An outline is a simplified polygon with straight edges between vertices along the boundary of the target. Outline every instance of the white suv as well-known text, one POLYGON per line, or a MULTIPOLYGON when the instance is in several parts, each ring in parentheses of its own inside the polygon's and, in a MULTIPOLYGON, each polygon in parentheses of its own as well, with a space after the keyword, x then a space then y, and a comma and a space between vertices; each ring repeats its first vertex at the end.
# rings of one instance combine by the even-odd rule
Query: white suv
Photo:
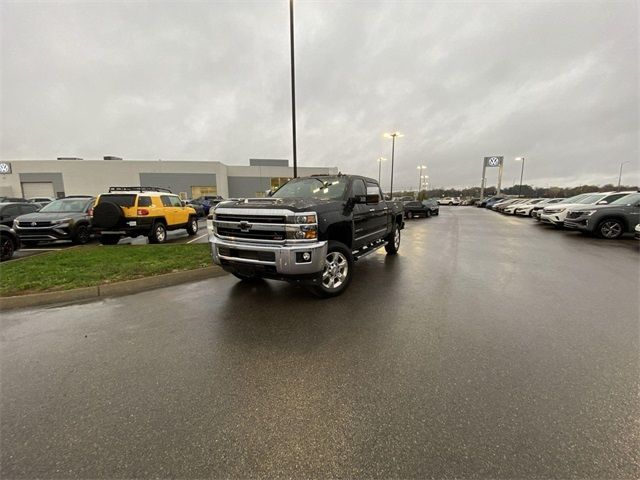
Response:
POLYGON ((460 205, 461 201, 459 197, 443 197, 437 201, 439 205, 460 205))

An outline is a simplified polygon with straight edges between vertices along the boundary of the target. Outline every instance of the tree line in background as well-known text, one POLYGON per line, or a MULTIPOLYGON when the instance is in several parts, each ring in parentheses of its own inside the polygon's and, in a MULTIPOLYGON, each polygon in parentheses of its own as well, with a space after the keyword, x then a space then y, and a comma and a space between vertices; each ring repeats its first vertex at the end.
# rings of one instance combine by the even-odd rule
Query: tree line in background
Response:
MULTIPOLYGON (((507 195, 512 195, 517 196, 520 192, 523 197, 530 198, 546 197, 549 198, 568 198, 582 193, 616 191, 618 187, 612 184, 607 184, 602 186, 590 185, 584 185, 573 187, 536 187, 529 185, 523 184, 521 190, 519 185, 502 188, 501 193, 507 195)), ((418 199, 446 197, 480 198, 480 187, 474 187, 463 189, 431 189, 427 191, 423 190, 419 193, 418 199)), ((400 197, 404 196, 408 197, 415 198, 416 191, 410 191, 394 192, 394 197, 400 197)), ((496 187, 487 187, 485 190, 485 198, 495 195, 497 191, 496 187)), ((620 187, 620 191, 638 191, 638 186, 632 186, 624 185, 620 187)))

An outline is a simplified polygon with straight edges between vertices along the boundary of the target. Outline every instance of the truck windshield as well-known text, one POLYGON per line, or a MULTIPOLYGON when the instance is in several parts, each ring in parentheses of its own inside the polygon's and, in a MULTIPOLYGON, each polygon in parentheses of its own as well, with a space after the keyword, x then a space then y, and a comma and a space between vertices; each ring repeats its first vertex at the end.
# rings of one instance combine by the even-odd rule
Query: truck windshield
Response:
POLYGON ((294 179, 286 183, 271 196, 277 198, 306 198, 329 199, 339 199, 343 198, 347 183, 347 179, 340 177, 309 177, 294 179))

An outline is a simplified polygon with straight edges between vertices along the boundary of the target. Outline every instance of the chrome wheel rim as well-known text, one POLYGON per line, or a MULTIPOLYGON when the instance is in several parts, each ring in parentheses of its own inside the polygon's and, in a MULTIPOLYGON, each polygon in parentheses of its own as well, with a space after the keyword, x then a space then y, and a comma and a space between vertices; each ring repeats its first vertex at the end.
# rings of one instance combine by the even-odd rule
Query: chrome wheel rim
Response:
POLYGON ((192 230, 195 232, 197 232, 198 228, 198 225, 197 220, 193 220, 191 224, 192 230))
POLYGON ((162 226, 158 226, 157 228, 156 226, 156 239, 161 242, 164 241, 166 234, 164 229, 162 226))
POLYGON ((399 229, 395 229, 394 236, 394 246, 396 250, 399 248, 400 244, 400 231, 399 229))
POLYGON ((347 258, 340 252, 329 252, 325 259, 325 265, 322 278, 322 283, 325 288, 330 290, 338 288, 344 284, 347 278, 349 270, 347 258))
POLYGON ((412 212, 408 212, 407 214, 407 218, 411 219, 413 216, 412 212))
POLYGON ((614 238, 618 236, 622 233, 622 229, 621 225, 617 222, 613 221, 609 221, 604 223, 601 228, 602 235, 606 238, 614 238))

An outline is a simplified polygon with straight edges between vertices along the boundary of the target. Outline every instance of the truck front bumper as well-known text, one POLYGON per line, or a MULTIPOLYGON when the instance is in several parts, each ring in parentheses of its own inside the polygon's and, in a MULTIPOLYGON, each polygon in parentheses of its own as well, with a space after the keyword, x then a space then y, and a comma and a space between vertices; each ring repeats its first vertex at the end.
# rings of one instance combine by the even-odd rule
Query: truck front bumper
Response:
POLYGON ((213 262, 224 267, 236 265, 239 267, 260 266, 264 272, 269 272, 283 276, 291 276, 315 274, 321 272, 324 268, 328 245, 327 241, 290 245, 285 244, 271 245, 231 241, 220 238, 214 234, 209 237, 213 262), (304 254, 309 254, 309 260, 304 260, 304 254))

